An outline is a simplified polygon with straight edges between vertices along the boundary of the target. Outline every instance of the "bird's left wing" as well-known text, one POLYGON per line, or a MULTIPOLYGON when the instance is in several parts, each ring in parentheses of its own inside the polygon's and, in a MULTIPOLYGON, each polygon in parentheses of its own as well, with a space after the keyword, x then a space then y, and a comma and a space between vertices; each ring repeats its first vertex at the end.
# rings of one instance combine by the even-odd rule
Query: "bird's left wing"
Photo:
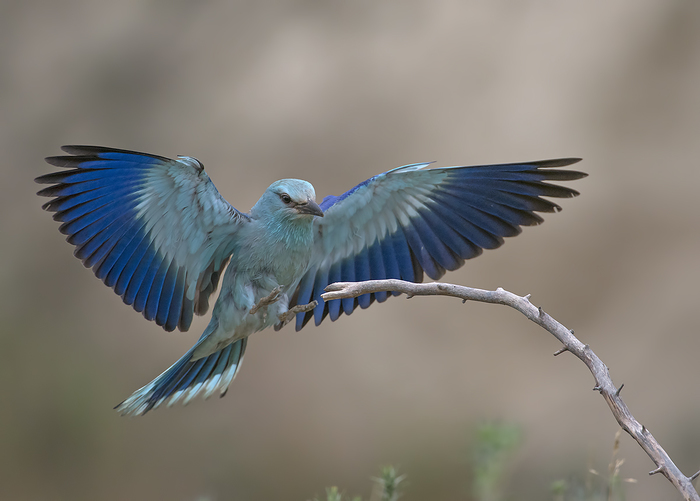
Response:
POLYGON ((59 229, 75 247, 75 255, 128 304, 169 331, 176 329, 188 330, 194 313, 201 315, 207 311, 209 295, 217 288, 220 275, 231 254, 236 232, 250 218, 230 205, 217 191, 199 161, 190 157, 180 157, 176 160, 137 152, 92 146, 63 146, 63 150, 71 155, 46 158, 48 164, 69 169, 37 177, 36 182, 53 185, 38 191, 41 196, 54 197, 42 207, 55 213, 54 219, 63 222, 59 229))
POLYGON ((561 209, 558 205, 541 197, 565 198, 579 195, 575 190, 544 181, 565 181, 578 179, 587 175, 577 171, 556 169, 576 162, 581 159, 559 159, 519 163, 466 167, 426 168, 430 164, 414 164, 398 168, 370 178, 339 197, 327 196, 320 205, 324 212, 324 218, 316 218, 314 251, 309 270, 302 279, 289 306, 317 300, 320 304, 311 312, 297 314, 296 329, 300 329, 313 317, 317 326, 328 315, 335 321, 341 313, 350 314, 358 305, 366 309, 375 299, 380 302, 387 299, 387 292, 368 294, 355 298, 323 301, 320 296, 328 284, 338 281, 357 281, 392 278, 416 282, 422 282, 424 271, 431 279, 438 279, 448 270, 454 270, 463 265, 465 259, 476 257, 482 250, 500 247, 504 237, 518 235, 521 226, 536 225, 544 220, 535 212, 555 212, 561 209))

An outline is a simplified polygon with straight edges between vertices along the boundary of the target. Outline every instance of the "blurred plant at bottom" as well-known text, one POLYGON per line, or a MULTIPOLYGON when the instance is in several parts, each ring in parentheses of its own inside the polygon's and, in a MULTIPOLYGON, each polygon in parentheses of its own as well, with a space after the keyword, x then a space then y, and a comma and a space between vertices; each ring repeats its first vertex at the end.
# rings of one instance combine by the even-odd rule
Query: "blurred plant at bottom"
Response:
POLYGON ((473 478, 472 493, 475 500, 482 501, 497 501, 501 499, 505 481, 504 474, 508 463, 521 442, 521 430, 516 426, 511 424, 493 423, 484 423, 477 428, 475 440, 472 451, 473 465, 473 478))
MULTIPOLYGON (((471 451, 473 466, 471 492, 473 501, 500 501, 505 498, 504 493, 507 482, 507 467, 521 443, 522 435, 520 428, 514 425, 490 422, 481 425, 476 429, 474 442, 471 451)), ((626 501, 624 483, 636 483, 635 479, 621 477, 621 468, 625 461, 619 458, 621 429, 615 435, 611 459, 606 474, 601 474, 590 466, 583 479, 574 475, 568 480, 556 480, 549 485, 553 501, 626 501)), ((406 478, 406 474, 400 475, 393 466, 386 466, 381 469, 380 477, 373 479, 375 483, 369 501, 398 501, 402 494, 399 486, 406 478)), ((312 501, 363 501, 360 496, 349 497, 334 486, 326 488, 326 496, 322 498, 315 497, 312 501)))
POLYGON ((625 459, 619 459, 621 429, 615 435, 612 454, 606 476, 592 468, 588 467, 588 473, 583 481, 575 478, 571 480, 558 480, 552 483, 550 487, 553 497, 553 501, 622 501, 626 500, 624 483, 636 483, 637 479, 629 478, 623 478, 620 471, 625 459))
MULTIPOLYGON (((398 475, 397 469, 389 465, 381 468, 380 477, 373 477, 374 485, 369 501, 398 501, 401 495, 399 486, 405 479, 407 475, 398 475)), ((362 501, 361 496, 347 497, 344 492, 340 492, 337 486, 326 488, 326 495, 325 499, 314 498, 314 501, 362 501)))

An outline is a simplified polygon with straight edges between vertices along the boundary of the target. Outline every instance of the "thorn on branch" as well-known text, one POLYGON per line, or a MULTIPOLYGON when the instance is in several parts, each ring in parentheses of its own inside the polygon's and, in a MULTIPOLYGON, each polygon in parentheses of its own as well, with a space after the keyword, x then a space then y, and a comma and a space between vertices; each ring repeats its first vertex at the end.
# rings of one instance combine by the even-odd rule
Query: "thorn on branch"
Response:
POLYGON ((658 473, 662 472, 664 468, 664 466, 662 465, 651 471, 649 473, 650 476, 658 473))
POLYGON ((529 302, 530 302, 530 300, 531 294, 526 294, 524 297, 525 300, 529 302))
POLYGON ((642 425, 642 434, 645 434, 647 431, 646 427, 644 426, 646 425, 642 425))
POLYGON ((538 307, 538 311, 539 317, 542 317, 544 313, 542 307, 540 307, 542 306, 538 307))
POLYGON ((464 298, 466 299, 462 299, 462 304, 465 304, 466 303, 468 299, 464 298))
POLYGON ((593 391, 603 392, 602 391, 602 387, 600 385, 596 385, 593 389, 593 391))
POLYGON ((692 482, 693 481, 700 476, 700 470, 697 471, 697 472, 690 477, 689 476, 689 480, 692 482))
POLYGON ((617 390, 615 394, 616 397, 619 397, 620 393, 624 386, 624 382, 617 390))
POLYGON ((574 334, 574 330, 572 329, 570 329, 570 332, 573 336, 574 334))
POLYGON ((407 292, 406 297, 406 299, 411 299, 415 296, 412 294, 408 294, 407 292))
POLYGON ((562 348, 556 351, 556 352, 552 355, 557 356, 567 351, 569 351, 568 347, 564 346, 562 348))

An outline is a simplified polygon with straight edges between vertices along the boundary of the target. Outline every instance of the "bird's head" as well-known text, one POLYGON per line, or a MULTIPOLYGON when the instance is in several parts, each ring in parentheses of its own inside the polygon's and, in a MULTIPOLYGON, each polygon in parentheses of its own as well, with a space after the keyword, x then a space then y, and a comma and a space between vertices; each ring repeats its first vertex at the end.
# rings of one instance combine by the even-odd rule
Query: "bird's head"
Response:
POLYGON ((263 211, 272 215, 285 219, 311 219, 315 216, 323 217, 323 212, 315 201, 315 191, 312 185, 306 181, 294 179, 283 179, 276 182, 269 186, 267 190, 253 208, 251 212, 254 214, 259 211, 263 211))

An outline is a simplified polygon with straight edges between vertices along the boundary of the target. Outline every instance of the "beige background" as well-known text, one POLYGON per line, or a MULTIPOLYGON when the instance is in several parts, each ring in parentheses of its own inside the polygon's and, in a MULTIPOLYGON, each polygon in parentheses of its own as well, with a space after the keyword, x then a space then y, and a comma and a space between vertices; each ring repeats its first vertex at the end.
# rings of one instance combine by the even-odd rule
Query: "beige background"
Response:
MULTIPOLYGON (((570 355, 551 357, 559 346, 552 337, 507 308, 438 299, 393 300, 321 327, 260 333, 251 339, 244 367, 225 399, 154 412, 141 419, 121 419, 111 407, 162 371, 193 343, 206 323, 200 319, 187 334, 165 333, 129 308, 80 265, 37 198, 33 178, 51 169, 41 160, 66 143, 98 144, 201 159, 222 194, 239 209, 247 210, 273 180, 294 176, 313 182, 319 195, 338 194, 372 175, 406 163, 436 159, 438 165, 475 164, 581 155, 588 178, 571 184, 583 195, 562 202, 565 210, 445 278, 454 283, 533 294, 531 299, 574 330, 608 365, 632 412, 652 431, 687 475, 700 468, 700 417, 698 307, 700 236, 700 3, 691 0, 549 1, 182 1, 55 1, 5 2, 0 8, 0 183, 0 281, 0 498, 5 499, 127 500, 140 499, 309 499, 333 483, 366 496, 379 464, 393 463, 410 476, 407 500, 469 499, 469 447, 474 426, 487 419, 521 425, 525 441, 510 465, 507 489, 511 499, 549 499, 549 482, 606 468, 617 426, 584 366, 570 355)), ((623 475, 640 479, 626 491, 630 501, 678 498, 663 476, 647 477, 654 465, 630 438, 622 438, 623 475)))

